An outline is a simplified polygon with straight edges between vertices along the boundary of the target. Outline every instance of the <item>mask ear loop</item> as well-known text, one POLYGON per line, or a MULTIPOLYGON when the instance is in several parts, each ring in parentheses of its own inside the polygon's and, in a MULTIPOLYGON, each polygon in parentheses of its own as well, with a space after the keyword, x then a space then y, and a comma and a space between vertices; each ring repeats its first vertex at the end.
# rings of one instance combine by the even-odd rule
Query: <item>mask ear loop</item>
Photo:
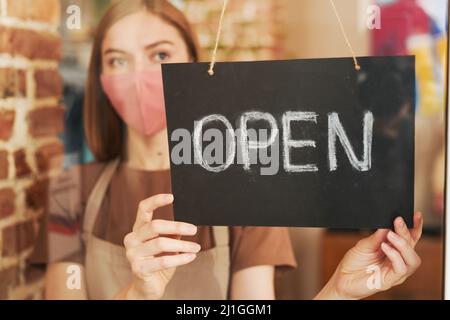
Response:
MULTIPOLYGON (((228 0, 224 0, 218 26, 216 37, 215 45, 212 53, 211 60, 208 72, 209 75, 212 76, 214 75, 214 67, 216 63, 217 56, 217 52, 220 39, 223 27, 223 21, 228 3, 228 0)), ((354 67, 356 71, 360 71, 361 69, 352 46, 350 42, 342 22, 341 18, 333 0, 329 0, 332 7, 340 28, 342 34, 350 51, 353 58, 354 63, 354 67)))

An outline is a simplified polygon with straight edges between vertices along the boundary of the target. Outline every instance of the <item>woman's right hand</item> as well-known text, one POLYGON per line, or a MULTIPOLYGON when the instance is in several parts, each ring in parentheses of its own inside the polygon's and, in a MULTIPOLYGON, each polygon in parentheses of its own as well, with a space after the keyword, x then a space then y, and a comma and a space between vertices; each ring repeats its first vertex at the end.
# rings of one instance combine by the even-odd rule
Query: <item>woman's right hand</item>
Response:
POLYGON ((158 208, 171 204, 173 201, 173 195, 167 194, 162 194, 151 197, 140 202, 138 209, 136 221, 133 227, 133 231, 125 236, 124 243, 126 250, 126 256, 130 263, 134 278, 133 282, 129 288, 126 295, 132 299, 159 299, 163 296, 166 287, 173 276, 176 267, 187 264, 193 261, 201 248, 198 243, 180 240, 181 236, 190 236, 195 235, 197 231, 197 227, 187 223, 164 220, 153 220, 153 212, 158 208))

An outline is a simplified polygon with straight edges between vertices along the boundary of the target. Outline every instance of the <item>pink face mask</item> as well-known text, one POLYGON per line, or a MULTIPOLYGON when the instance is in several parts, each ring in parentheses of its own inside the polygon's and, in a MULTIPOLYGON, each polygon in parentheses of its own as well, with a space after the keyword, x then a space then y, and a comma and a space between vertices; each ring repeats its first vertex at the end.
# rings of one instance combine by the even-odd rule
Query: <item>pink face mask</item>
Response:
POLYGON ((162 75, 161 69, 153 71, 136 72, 117 75, 101 75, 101 83, 104 91, 115 109, 127 125, 146 136, 151 136, 160 131, 166 127, 165 106, 164 101, 162 75))

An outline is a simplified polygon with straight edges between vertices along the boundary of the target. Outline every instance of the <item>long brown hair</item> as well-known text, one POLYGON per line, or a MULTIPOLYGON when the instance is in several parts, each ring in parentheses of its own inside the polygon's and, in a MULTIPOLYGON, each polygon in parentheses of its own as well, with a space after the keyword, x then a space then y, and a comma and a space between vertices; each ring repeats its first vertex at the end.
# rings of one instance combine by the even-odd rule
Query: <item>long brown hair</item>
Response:
POLYGON ((129 15, 143 10, 153 13, 177 28, 186 43, 191 59, 196 63, 199 59, 199 51, 196 37, 189 23, 184 14, 166 0, 120 0, 112 5, 107 11, 101 20, 96 30, 88 73, 86 88, 83 114, 86 139, 89 146, 95 157, 99 161, 109 161, 121 155, 123 149, 124 139, 123 131, 124 129, 124 124, 112 106, 109 100, 103 91, 100 80, 102 64, 102 54, 101 49, 104 38, 108 30, 119 20, 129 15))

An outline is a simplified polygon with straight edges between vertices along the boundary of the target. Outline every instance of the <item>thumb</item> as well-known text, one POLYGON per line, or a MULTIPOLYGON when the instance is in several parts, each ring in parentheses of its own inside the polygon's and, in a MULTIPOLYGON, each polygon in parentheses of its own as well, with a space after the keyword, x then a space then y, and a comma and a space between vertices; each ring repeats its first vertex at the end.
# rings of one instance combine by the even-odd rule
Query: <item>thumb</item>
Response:
POLYGON ((171 204, 174 200, 173 195, 169 194, 160 194, 148 198, 143 200, 139 203, 138 210, 135 223, 133 227, 133 231, 140 229, 143 225, 151 221, 153 217, 153 211, 161 207, 171 204))
POLYGON ((369 253, 375 251, 379 249, 381 245, 385 240, 389 231, 388 229, 378 229, 378 230, 368 237, 362 239, 357 243, 356 248, 360 251, 364 253, 369 253))

